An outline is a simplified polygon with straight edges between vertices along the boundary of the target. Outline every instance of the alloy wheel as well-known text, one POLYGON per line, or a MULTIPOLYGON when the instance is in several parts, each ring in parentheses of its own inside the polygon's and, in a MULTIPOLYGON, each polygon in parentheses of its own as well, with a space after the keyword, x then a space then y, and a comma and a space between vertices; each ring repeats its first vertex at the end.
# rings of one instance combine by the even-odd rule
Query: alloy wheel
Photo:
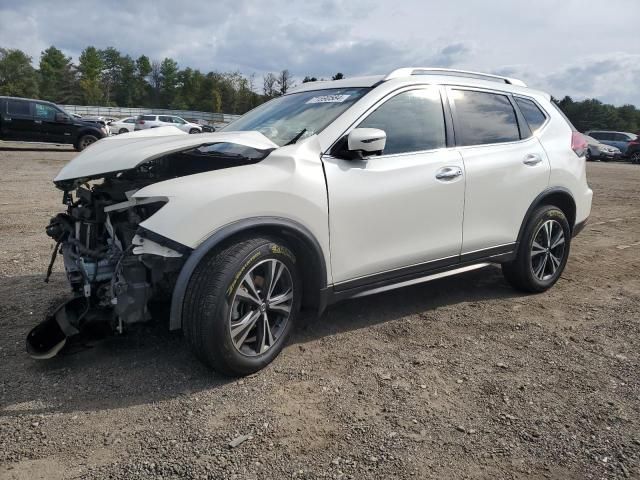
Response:
POLYGON ((546 220, 539 228, 534 236, 531 248, 531 266, 534 276, 539 280, 545 281, 553 278, 562 263, 565 253, 565 235, 561 224, 555 220, 546 220))
POLYGON ((631 162, 633 163, 640 164, 640 151, 636 152, 634 152, 631 156, 631 162))
POLYGON ((241 354, 249 356, 256 356, 264 353, 276 343, 284 331, 292 310, 294 295, 292 276, 288 268, 282 261, 275 259, 267 259, 255 265, 245 274, 235 292, 231 304, 229 323, 231 338, 234 346, 241 354))

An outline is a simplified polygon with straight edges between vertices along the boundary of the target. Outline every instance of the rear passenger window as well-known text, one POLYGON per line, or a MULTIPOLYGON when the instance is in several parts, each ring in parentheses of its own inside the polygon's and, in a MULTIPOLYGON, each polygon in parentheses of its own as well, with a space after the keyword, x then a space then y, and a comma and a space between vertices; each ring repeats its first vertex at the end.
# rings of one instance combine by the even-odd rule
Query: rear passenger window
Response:
POLYGON ((506 95, 475 91, 463 90, 453 90, 457 120, 461 124, 456 126, 456 134, 461 140, 462 146, 490 144, 515 141, 520 140, 520 135, 515 111, 506 95))
POLYGON ((516 102, 520 109, 532 132, 534 132, 538 129, 544 124, 546 120, 546 116, 536 104, 536 103, 531 100, 519 97, 515 97, 516 102))
POLYGON ((167 123, 172 123, 172 120, 170 116, 160 116, 158 117, 159 121, 167 123))
POLYGON ((150 121, 154 121, 156 120, 156 116, 152 115, 143 115, 142 118, 143 120, 150 121))
POLYGON ((446 145, 446 138, 443 109, 439 91, 431 88, 426 88, 403 92, 391 98, 379 107, 357 126, 360 128, 377 128, 385 131, 387 136, 386 144, 383 155, 421 151, 441 148, 446 145))
POLYGON ((17 100, 7 99, 7 113, 12 115, 31 116, 30 107, 29 102, 21 100, 17 100))

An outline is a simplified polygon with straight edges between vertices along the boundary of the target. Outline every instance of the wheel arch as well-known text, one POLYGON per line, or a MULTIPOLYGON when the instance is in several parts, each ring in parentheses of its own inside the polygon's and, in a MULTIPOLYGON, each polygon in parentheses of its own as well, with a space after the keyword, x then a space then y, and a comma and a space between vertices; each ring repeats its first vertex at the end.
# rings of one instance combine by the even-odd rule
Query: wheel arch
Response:
POLYGON ((576 204, 572 194, 569 190, 563 187, 553 187, 547 189, 538 195, 529 207, 525 215, 518 233, 517 244, 519 244, 523 235, 528 221, 535 209, 543 205, 553 205, 561 209, 567 218, 572 234, 575 227, 576 215, 576 204))
POLYGON ((99 130, 95 128, 91 127, 83 127, 77 131, 74 141, 74 146, 77 146, 80 139, 87 134, 92 135, 99 139, 103 138, 104 134, 99 130))
POLYGON ((303 308, 322 310, 323 306, 323 294, 327 286, 327 268, 324 254, 319 242, 311 232, 303 225, 293 220, 280 217, 256 217, 235 222, 219 229, 193 250, 180 271, 172 295, 170 313, 170 330, 180 329, 182 325, 182 310, 187 287, 190 279, 197 265, 211 251, 224 246, 238 238, 250 235, 266 235, 280 237, 291 246, 299 259, 303 256, 310 261, 308 265, 298 271, 302 277, 303 287, 303 295, 302 304, 303 308))

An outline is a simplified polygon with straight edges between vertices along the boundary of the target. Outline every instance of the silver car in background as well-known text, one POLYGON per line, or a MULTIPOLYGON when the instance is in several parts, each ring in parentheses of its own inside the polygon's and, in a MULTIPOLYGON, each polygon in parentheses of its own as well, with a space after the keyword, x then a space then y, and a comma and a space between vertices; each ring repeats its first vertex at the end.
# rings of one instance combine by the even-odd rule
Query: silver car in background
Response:
POLYGON ((166 126, 173 126, 188 133, 193 134, 202 132, 202 126, 189 122, 178 116, 172 115, 161 115, 149 114, 147 115, 141 115, 136 118, 134 129, 135 131, 166 126))
POLYGON ((621 157, 621 151, 616 147, 604 144, 594 138, 584 134, 584 136, 588 144, 586 155, 586 159, 591 161, 595 160, 608 161, 621 157))

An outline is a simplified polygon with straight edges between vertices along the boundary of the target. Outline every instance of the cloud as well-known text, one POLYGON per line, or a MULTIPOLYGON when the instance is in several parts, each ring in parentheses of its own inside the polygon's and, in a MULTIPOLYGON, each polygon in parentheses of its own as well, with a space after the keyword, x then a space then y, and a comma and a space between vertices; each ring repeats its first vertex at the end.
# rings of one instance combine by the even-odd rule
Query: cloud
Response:
POLYGON ((145 1, 91 0, 61 2, 0 0, 0 46, 23 49, 37 61, 41 51, 53 44, 76 60, 84 47, 91 45, 101 48, 112 46, 134 57, 145 54, 154 59, 173 57, 181 67, 261 74, 286 68, 299 78, 309 75, 326 78, 340 70, 348 76, 386 72, 402 66, 439 66, 509 74, 558 96, 568 94, 578 98, 593 96, 608 102, 640 104, 639 77, 640 44, 634 29, 620 28, 619 19, 610 11, 637 11, 637 0, 616 0, 579 9, 574 1, 537 0, 536 7, 523 16, 523 1, 497 0, 478 2, 472 0, 444 3, 433 0, 406 0, 394 3, 368 0, 292 2, 288 0, 224 0, 186 4, 172 0, 145 1), (578 24, 580 32, 597 31, 607 33, 603 35, 571 34, 570 29, 578 24))
POLYGON ((618 52, 606 56, 598 55, 587 55, 572 63, 549 72, 540 72, 525 64, 504 66, 495 70, 494 73, 510 76, 523 79, 531 87, 546 91, 556 97, 569 95, 578 100, 588 98, 597 98, 606 103, 611 103, 616 105, 633 104, 640 106, 640 93, 637 88, 640 83, 640 54, 629 54, 618 52))

